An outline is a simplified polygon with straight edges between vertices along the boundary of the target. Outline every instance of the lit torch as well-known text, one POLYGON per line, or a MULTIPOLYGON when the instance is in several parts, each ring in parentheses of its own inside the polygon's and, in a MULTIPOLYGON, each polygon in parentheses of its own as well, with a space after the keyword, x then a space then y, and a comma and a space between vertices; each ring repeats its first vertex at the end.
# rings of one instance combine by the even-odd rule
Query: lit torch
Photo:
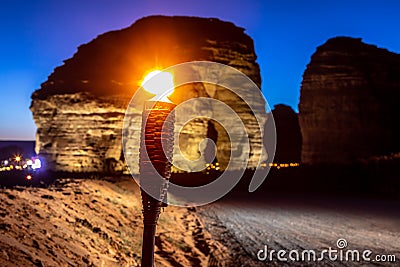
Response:
POLYGON ((170 173, 174 139, 174 109, 176 105, 169 101, 166 95, 166 91, 172 91, 174 87, 172 74, 168 72, 154 71, 147 75, 143 81, 142 85, 145 90, 156 95, 153 99, 145 102, 142 117, 142 123, 139 164, 141 194, 143 207, 143 219, 144 227, 142 249, 142 267, 152 267, 154 264, 154 251, 156 227, 161 208, 166 206, 167 189, 170 173))

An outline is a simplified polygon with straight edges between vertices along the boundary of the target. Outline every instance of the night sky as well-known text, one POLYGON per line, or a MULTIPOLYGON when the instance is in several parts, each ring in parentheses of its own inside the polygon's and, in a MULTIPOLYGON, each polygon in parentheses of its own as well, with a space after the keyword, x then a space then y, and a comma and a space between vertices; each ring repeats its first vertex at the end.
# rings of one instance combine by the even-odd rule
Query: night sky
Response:
POLYGON ((317 46, 322 45, 329 37, 340 36, 362 37, 364 42, 374 44, 400 54, 400 1, 352 1, 348 0, 322 1, 302 1, 292 0, 268 1, 210 0, 194 1, 136 0, 117 1, 107 0, 85 1, 67 0, 8 1, 0 0, 0 7, 0 93, 0 140, 34 140, 36 130, 29 107, 31 94, 44 82, 56 66, 61 65, 63 60, 69 58, 75 53, 78 46, 91 40, 101 33, 127 27, 139 18, 150 15, 188 15, 206 17, 214 17, 232 22, 244 28, 254 40, 262 77, 262 89, 270 106, 280 103, 288 104, 297 111, 300 86, 303 72, 317 46))

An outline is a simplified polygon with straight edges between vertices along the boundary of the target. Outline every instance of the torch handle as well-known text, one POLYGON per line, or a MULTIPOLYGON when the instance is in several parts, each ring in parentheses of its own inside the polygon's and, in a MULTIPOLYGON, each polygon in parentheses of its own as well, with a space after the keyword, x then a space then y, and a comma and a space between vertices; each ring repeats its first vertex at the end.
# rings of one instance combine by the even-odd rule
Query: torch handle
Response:
POLYGON ((161 207, 166 206, 166 202, 168 183, 171 173, 170 174, 174 139, 174 113, 173 109, 175 105, 167 103, 159 102, 151 109, 145 108, 142 117, 142 129, 139 166, 140 172, 140 181, 143 210, 143 221, 144 225, 142 249, 142 267, 154 267, 154 251, 156 226, 161 207))
POLYGON ((154 224, 145 224, 144 227, 143 237, 142 252, 142 257, 141 266, 144 267, 153 267, 154 265, 154 251, 155 241, 156 225, 154 224))

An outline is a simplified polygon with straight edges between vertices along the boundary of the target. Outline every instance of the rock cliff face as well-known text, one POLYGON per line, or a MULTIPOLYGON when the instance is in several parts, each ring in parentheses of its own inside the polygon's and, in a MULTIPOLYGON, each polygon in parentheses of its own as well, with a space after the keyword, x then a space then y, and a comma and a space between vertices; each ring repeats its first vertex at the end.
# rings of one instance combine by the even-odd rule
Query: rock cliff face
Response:
POLYGON ((400 55, 388 51, 372 45, 365 44, 359 39, 343 37, 337 37, 329 40, 317 49, 311 58, 303 77, 299 108, 299 120, 303 139, 302 152, 302 162, 307 164, 322 163, 347 163, 375 155, 383 155, 400 150, 398 121, 400 117, 398 106, 398 100, 400 96, 400 55))
MULTIPOLYGON (((121 138, 123 120, 126 108, 146 72, 156 67, 165 68, 179 63, 197 60, 213 61, 232 66, 246 74, 259 86, 261 82, 259 67, 257 63, 252 39, 240 28, 231 23, 213 19, 186 17, 175 17, 154 16, 140 19, 131 26, 121 30, 108 32, 99 36, 90 42, 79 47, 77 52, 61 66, 57 67, 40 89, 33 93, 31 109, 37 127, 36 152, 45 158, 48 168, 55 171, 86 172, 122 171, 125 167, 121 138)), ((176 93, 173 100, 179 103, 189 98, 202 96, 215 98, 222 101, 226 99, 244 121, 250 134, 251 148, 250 167, 254 167, 262 148, 261 136, 255 125, 255 119, 246 106, 222 89, 211 90, 206 85, 187 86, 181 93, 176 93)), ((227 164, 227 141, 225 131, 216 124, 205 119, 196 119, 186 125, 182 130, 181 147, 183 154, 195 159, 200 155, 199 142, 211 133, 211 139, 217 140, 217 160, 223 166, 227 164)), ((138 152, 140 129, 136 129, 135 137, 129 147, 138 152)), ((256 99, 258 108, 264 109, 264 99, 256 99)), ((139 110, 136 119, 141 120, 139 110)))
POLYGON ((122 122, 129 99, 119 98, 111 96, 96 97, 86 92, 82 93, 49 95, 46 99, 33 99, 31 109, 33 113, 36 124, 38 128, 36 138, 36 152, 45 159, 46 167, 52 170, 58 171, 75 172, 90 172, 123 170, 121 145, 122 139, 121 134, 122 122))

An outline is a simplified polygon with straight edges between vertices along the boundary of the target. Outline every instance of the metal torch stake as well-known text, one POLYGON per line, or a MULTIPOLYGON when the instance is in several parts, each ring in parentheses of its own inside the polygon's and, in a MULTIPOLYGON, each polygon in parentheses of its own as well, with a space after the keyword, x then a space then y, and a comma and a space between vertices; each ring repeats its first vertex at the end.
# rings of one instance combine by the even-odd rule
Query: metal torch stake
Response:
POLYGON ((140 160, 139 164, 140 182, 143 210, 143 225, 144 223, 142 250, 142 258, 141 267, 154 267, 154 253, 156 226, 159 216, 161 207, 167 206, 166 204, 168 181, 170 177, 171 162, 173 150, 174 134, 174 104, 166 102, 146 101, 142 117, 142 129, 140 149, 140 160))

